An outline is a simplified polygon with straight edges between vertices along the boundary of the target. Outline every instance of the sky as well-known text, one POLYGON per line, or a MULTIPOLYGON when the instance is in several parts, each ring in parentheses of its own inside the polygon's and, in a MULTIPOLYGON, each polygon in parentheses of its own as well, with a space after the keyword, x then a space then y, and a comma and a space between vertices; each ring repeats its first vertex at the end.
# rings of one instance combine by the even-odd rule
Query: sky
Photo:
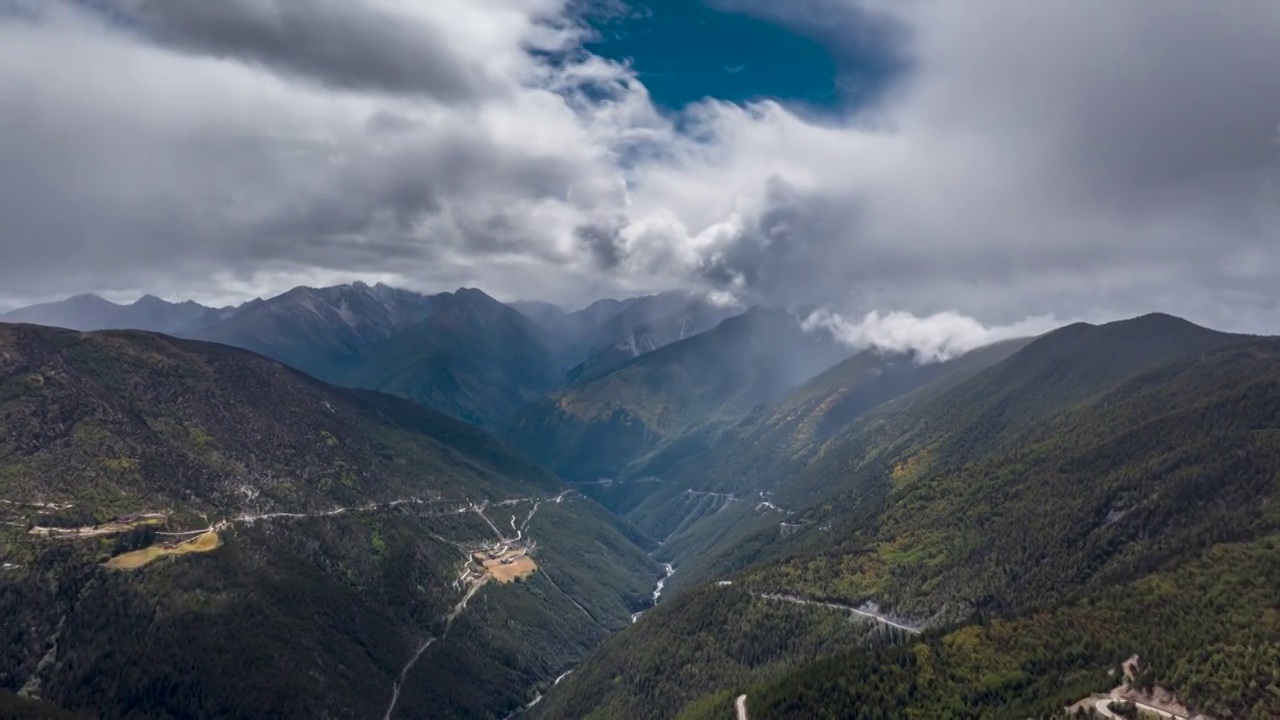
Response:
POLYGON ((689 0, 652 0, 620 9, 616 4, 589 4, 581 15, 595 34, 583 44, 587 51, 629 66, 656 106, 673 113, 707 98, 741 104, 769 100, 790 104, 812 115, 837 114, 868 103, 894 74, 894 52, 886 32, 870 19, 858 23, 859 36, 831 37, 819 27, 787 22, 787 17, 761 12, 769 5, 689 0))
POLYGON ((543 299, 577 306, 599 297, 689 287, 726 303, 818 306, 809 324, 836 329, 853 343, 894 342, 941 348, 959 338, 996 338, 1077 319, 1102 320, 1161 310, 1224 329, 1275 334, 1280 326, 1280 75, 1280 5, 1271 0, 1204 2, 845 0, 397 0, 0 0, 0 308, 90 291, 124 300, 144 293, 221 305, 292 288, 363 280, 431 291, 474 285, 501 299, 543 299))

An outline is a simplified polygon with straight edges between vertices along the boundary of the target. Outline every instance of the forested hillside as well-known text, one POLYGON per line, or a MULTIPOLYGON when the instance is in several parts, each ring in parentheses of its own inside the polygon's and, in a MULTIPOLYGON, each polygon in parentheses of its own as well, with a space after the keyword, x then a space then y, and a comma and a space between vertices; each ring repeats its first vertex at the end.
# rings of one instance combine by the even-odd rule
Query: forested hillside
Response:
POLYGON ((584 482, 641 477, 649 473, 647 457, 677 441, 688 453, 711 442, 723 428, 742 418, 753 406, 778 400, 796 386, 835 363, 848 352, 823 334, 807 332, 787 313, 759 308, 725 321, 709 331, 640 356, 600 377, 561 388, 523 408, 502 432, 513 445, 570 481, 584 482))
MULTIPOLYGON (((930 383, 956 383, 1010 356, 1031 339, 1004 342, 970 352, 945 362, 922 363, 912 354, 887 352, 872 348, 852 356, 795 389, 779 402, 756 411, 724 433, 704 452, 676 457, 683 444, 673 443, 672 450, 649 464, 655 468, 668 458, 657 483, 638 490, 624 483, 597 490, 595 494, 652 535, 666 540, 662 558, 705 565, 710 561, 709 545, 737 545, 750 532, 767 528, 776 533, 778 522, 790 520, 790 509, 779 504, 776 492, 830 446, 838 446, 844 430, 859 417, 890 401, 930 383), (728 541, 716 537, 722 533, 732 536, 728 541)), ((686 573, 676 583, 683 584, 697 573, 686 573)))
MULTIPOLYGON (((1275 717, 1274 656, 1280 637, 1274 610, 1280 603, 1277 496, 1280 491, 1280 340, 1222 335, 1162 315, 1104 326, 1072 326, 1040 338, 981 372, 945 376, 842 427, 797 476, 781 480, 771 502, 789 513, 744 535, 728 533, 699 549, 701 568, 680 568, 729 582, 754 597, 791 597, 874 611, 908 625, 936 629, 917 642, 875 642, 825 664, 705 690, 706 698, 694 702, 683 679, 641 688, 580 676, 548 696, 548 717, 601 702, 637 713, 655 693, 697 717, 713 717, 739 690, 751 696, 751 717, 900 717, 872 709, 902 707, 906 717, 1042 717, 1120 681, 1106 672, 1134 653, 1148 663, 1144 683, 1155 678, 1194 708, 1226 717, 1275 717), (731 571, 751 561, 764 563, 717 578, 707 553, 731 571)), ((691 591, 673 598, 661 626, 639 624, 625 646, 613 639, 589 663, 595 667, 693 651, 664 630, 686 618, 708 618, 708 605, 726 597, 691 591)), ((769 644, 743 642, 732 621, 705 629, 728 647, 724 660, 703 667, 730 666, 769 644)))
POLYGON ((751 717, 769 720, 859 718, 1068 717, 1067 707, 1092 693, 1118 685, 1121 661, 1137 654, 1143 667, 1134 680, 1135 689, 1171 688, 1185 705, 1217 718, 1275 718, 1280 710, 1280 536, 1274 534, 1254 542, 1218 544, 1187 562, 1134 581, 1086 593, 1061 608, 985 621, 929 635, 925 640, 904 646, 879 646, 823 660, 756 687, 740 686, 749 696, 751 717))
POLYGON ((144 717, 418 717, 428 708, 454 717, 493 717, 512 711, 646 605, 660 569, 635 542, 644 538, 472 426, 411 403, 371 392, 338 389, 249 352, 139 332, 80 333, 29 326, 0 325, 0 625, 0 688, 90 715, 144 717))
MULTIPOLYGON (((1012 341, 977 350, 950 362, 951 370, 921 388, 868 410, 848 423, 832 425, 821 444, 805 446, 790 439, 804 435, 749 433, 714 452, 724 461, 708 464, 693 460, 691 477, 723 494, 739 492, 742 500, 714 513, 710 519, 683 528, 662 551, 662 558, 691 563, 681 582, 720 575, 777 555, 776 541, 784 534, 790 547, 807 542, 829 544, 832 538, 817 531, 839 517, 850 527, 864 523, 868 513, 874 516, 893 478, 926 476, 982 458, 1007 444, 1020 442, 1037 424, 1100 393, 1115 389, 1138 373, 1250 339, 1216 332, 1164 315, 1152 315, 1100 326, 1076 324, 1029 341, 1012 341), (754 468, 770 466, 771 458, 784 458, 774 474, 758 474, 754 468), (788 512, 762 513, 759 503, 764 500, 788 512)), ((669 507, 642 506, 631 514, 641 526, 680 514, 679 504, 699 496, 678 497, 669 507)), ((659 528, 649 527, 649 532, 664 537, 659 528)))
POLYGON ((787 359, 793 331, 814 365, 840 351, 795 329, 786 316, 756 312, 644 355, 601 377, 556 391, 545 452, 573 464, 581 489, 628 513, 632 525, 477 429, 410 402, 370 392, 335 388, 252 353, 139 332, 78 333, 30 326, 0 326, 0 636, 9 638, 0 665, 0 687, 39 703, 6 696, 15 713, 215 717, 246 715, 499 717, 546 695, 528 714, 548 718, 720 718, 745 694, 752 719, 818 717, 1048 717, 1121 683, 1119 663, 1137 655, 1128 693, 1158 686, 1192 708, 1219 717, 1275 717, 1280 639, 1280 340, 1221 334, 1159 314, 1103 326, 1074 325, 1032 340, 1009 341, 933 365, 881 351, 864 351, 801 383, 810 366, 787 359), (646 552, 677 565, 660 606, 648 611, 661 568, 646 552), (612 483, 590 484, 598 460, 619 471, 612 483), (576 408, 581 426, 551 420, 576 408))
POLYGON ((428 317, 369 347, 355 367, 341 378, 345 384, 373 389, 403 397, 482 427, 491 427, 504 421, 524 405, 557 385, 565 372, 526 318, 480 291, 464 289, 450 295, 435 296, 436 308, 428 317))
POLYGON ((599 654, 581 666, 538 706, 537 718, 580 717, 596 720, 624 717, 642 720, 673 718, 686 704, 723 689, 743 687, 803 667, 805 658, 836 654, 861 645, 880 632, 872 625, 849 622, 846 614, 834 610, 802 608, 786 603, 762 599, 734 587, 709 586, 693 591, 678 604, 656 607, 637 624, 611 638, 610 645, 630 651, 599 654), (599 694, 582 691, 593 687, 599 694))

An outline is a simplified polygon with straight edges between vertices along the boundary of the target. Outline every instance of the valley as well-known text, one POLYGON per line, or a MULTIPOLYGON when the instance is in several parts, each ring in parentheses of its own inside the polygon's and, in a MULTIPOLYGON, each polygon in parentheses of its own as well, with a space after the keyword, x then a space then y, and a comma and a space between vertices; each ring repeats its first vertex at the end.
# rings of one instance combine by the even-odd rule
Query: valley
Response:
MULTIPOLYGON (((179 688, 172 700, 143 702, 157 716, 181 707, 328 713, 344 708, 384 719, 425 716, 670 720, 810 718, 875 706, 904 706, 912 717, 1049 717, 1073 707, 1100 713, 1116 695, 1106 672, 1136 652, 1146 659, 1141 683, 1155 680, 1208 718, 1273 706, 1266 671, 1280 633, 1273 616, 1276 554, 1280 349, 1273 339, 1222 334, 1158 314, 1103 326, 1073 325, 1036 338, 1002 342, 935 362, 873 349, 855 353, 801 330, 784 313, 747 312, 699 334, 645 310, 644 321, 677 331, 628 359, 604 353, 503 416, 459 422, 402 398, 330 386, 242 350, 136 332, 76 333, 0 324, 5 434, 0 440, 4 606, 13 654, 0 668, 4 685, 71 709, 90 707, 106 684, 118 698, 145 692, 146 677, 109 668, 123 652, 179 688), (220 672, 211 692, 146 648, 158 642, 220 672), (246 653, 269 670, 255 679, 237 668, 246 653), (141 628, 136 637, 119 637, 122 623, 141 628), (108 611, 86 616, 86 599, 108 611), (1223 647, 1242 649, 1224 665, 1223 647)), ((534 332, 561 368, 590 334, 541 306, 511 338, 534 332)), ((455 319, 473 329, 489 300, 461 292, 475 307, 455 319)), ((456 308, 458 295, 424 303, 456 308)))
MULTIPOLYGON (((863 706, 918 708, 919 717, 1049 717, 1086 695, 1112 687, 1097 674, 1139 650, 1161 677, 1218 675, 1201 661, 1209 647, 1242 643, 1252 653, 1230 672, 1268 686, 1277 682, 1265 663, 1280 629, 1263 609, 1278 600, 1269 580, 1280 568, 1272 549, 1280 525, 1269 501, 1279 489, 1274 430, 1278 423, 1273 339, 1217 334, 1164 316, 1151 316, 1106 326, 1071 326, 1037 339, 982 350, 923 381, 824 428, 823 418, 879 375, 836 370, 723 434, 717 443, 674 464, 643 500, 628 494, 627 517, 665 539, 656 556, 680 564, 682 582, 658 621, 640 620, 635 635, 610 639, 589 664, 542 702, 544 717, 713 718, 732 714, 750 698, 751 718, 843 717, 863 706), (775 613, 766 632, 745 621, 759 601, 805 613, 834 612, 885 629, 857 641, 864 649, 855 663, 845 649, 816 662, 826 630, 783 630, 807 618, 775 613), (699 678, 682 679, 661 657, 694 655, 717 648, 729 656, 701 659, 699 678), (1203 564, 1200 553, 1234 543, 1252 564, 1203 564), (1239 620, 1203 621, 1206 602, 1224 602, 1239 620), (629 681, 631 675, 672 679, 668 687, 629 681), (684 637, 668 628, 685 624, 699 631, 684 637), (1182 602, 1151 613, 1176 592, 1182 602), (800 664, 782 669, 771 664, 785 658, 800 664)), ((1268 707, 1270 696, 1251 692, 1249 701, 1195 683, 1205 716, 1234 717, 1232 707, 1268 707)))
MULTIPOLYGON (((675 572, 675 568, 669 563, 663 563, 664 576, 656 582, 652 595, 652 605, 656 606, 660 600, 667 581, 675 572)), ((646 611, 642 610, 636 612, 631 615, 631 622, 635 624, 646 611)))

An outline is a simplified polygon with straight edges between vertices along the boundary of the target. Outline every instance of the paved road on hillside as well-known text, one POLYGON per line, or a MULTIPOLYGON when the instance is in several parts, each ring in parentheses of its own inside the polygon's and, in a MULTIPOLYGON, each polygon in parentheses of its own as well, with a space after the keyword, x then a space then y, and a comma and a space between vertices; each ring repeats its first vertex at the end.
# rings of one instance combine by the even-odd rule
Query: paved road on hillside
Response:
POLYGON ((746 707, 746 702, 747 696, 744 694, 737 697, 735 701, 735 707, 737 716, 737 720, 749 720, 749 719, 746 707))
MULTIPOLYGON (((1133 702, 1137 708, 1145 713, 1150 713, 1169 720, 1188 720, 1187 716, 1177 714, 1138 702, 1133 702)), ((1113 712, 1108 708, 1109 704, 1118 698, 1107 697, 1096 701, 1095 708, 1103 717, 1118 720, 1127 720, 1127 719, 1113 712)))
POLYGON ((817 601, 791 595, 767 593, 751 593, 759 597, 765 599, 802 605, 819 606, 848 612, 912 634, 921 634, 921 629, 896 622, 880 614, 871 612, 843 604, 817 601))

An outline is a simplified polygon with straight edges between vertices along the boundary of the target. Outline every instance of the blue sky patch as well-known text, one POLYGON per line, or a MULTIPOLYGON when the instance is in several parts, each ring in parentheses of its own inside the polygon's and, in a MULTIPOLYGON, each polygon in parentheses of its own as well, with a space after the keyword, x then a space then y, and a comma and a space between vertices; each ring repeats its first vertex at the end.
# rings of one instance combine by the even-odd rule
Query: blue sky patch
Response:
POLYGON ((615 60, 629 60, 659 107, 675 110, 708 97, 740 103, 765 98, 805 105, 820 111, 835 111, 866 103, 884 84, 890 74, 890 60, 874 48, 861 48, 844 43, 839 48, 795 30, 751 15, 714 9, 701 0, 631 0, 627 12, 601 13, 598 8, 591 19, 599 37, 587 45, 588 51, 615 60))

